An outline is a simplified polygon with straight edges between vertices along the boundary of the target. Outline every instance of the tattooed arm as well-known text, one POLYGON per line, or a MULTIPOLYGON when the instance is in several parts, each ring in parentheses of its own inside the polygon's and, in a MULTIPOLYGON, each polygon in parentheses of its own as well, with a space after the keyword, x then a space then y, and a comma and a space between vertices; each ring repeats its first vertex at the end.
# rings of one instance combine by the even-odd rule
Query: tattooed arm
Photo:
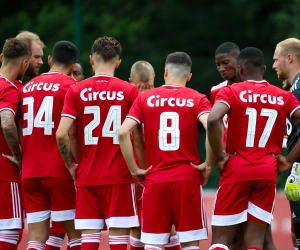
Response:
POLYGON ((15 122, 15 117, 13 113, 9 110, 4 110, 0 112, 1 123, 1 127, 7 143, 9 147, 12 152, 13 156, 5 156, 15 163, 18 167, 20 170, 21 168, 21 160, 22 156, 19 143, 18 133, 17 128, 15 122))
POLYGON ((74 181, 76 178, 76 174, 77 164, 74 163, 73 158, 70 151, 70 148, 74 148, 74 146, 70 144, 70 140, 69 135, 68 133, 74 122, 74 120, 68 117, 62 117, 58 128, 56 134, 56 138, 59 150, 65 163, 66 167, 70 172, 74 181))

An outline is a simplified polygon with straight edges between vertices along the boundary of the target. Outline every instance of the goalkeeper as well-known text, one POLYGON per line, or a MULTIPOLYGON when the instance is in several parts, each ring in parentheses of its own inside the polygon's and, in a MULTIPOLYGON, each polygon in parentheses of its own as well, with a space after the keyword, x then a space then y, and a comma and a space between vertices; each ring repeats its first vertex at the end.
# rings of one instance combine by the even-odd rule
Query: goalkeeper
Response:
MULTIPOLYGON (((300 101, 300 53, 299 55, 300 47, 300 40, 293 38, 289 38, 277 44, 277 46, 274 55, 274 61, 273 68, 277 72, 278 78, 284 81, 283 88, 291 91, 294 96, 300 101)), ((296 236, 296 242, 299 250, 300 248, 300 208, 299 193, 300 167, 300 157, 293 166, 290 175, 287 180, 285 188, 286 196, 290 201, 290 205, 292 221, 294 228, 296 236)), ((287 130, 288 139, 287 144, 288 153, 290 154, 295 147, 297 143, 300 138, 300 126, 294 121, 290 119, 288 123, 290 126, 287 130)))

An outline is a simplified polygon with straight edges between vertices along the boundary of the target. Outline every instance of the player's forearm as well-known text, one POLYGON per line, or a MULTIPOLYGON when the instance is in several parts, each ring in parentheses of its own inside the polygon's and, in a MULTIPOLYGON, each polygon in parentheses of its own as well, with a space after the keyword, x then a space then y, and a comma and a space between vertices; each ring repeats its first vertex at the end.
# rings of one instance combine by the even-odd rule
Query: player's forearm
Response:
POLYGON ((72 126, 69 132, 70 150, 72 156, 76 164, 79 160, 79 153, 78 138, 77 127, 77 123, 75 122, 72 126))
POLYGON ((21 153, 19 141, 17 128, 14 120, 14 116, 12 112, 5 110, 1 112, 1 125, 5 139, 14 157, 17 161, 21 161, 22 155, 21 153))
POLYGON ((69 146, 68 148, 69 142, 69 137, 67 133, 63 134, 57 134, 56 137, 58 147, 61 155, 65 163, 66 167, 66 168, 70 168, 73 161, 72 162, 72 157, 70 153, 69 146))
POLYGON ((133 152, 133 147, 130 138, 130 132, 127 132, 123 133, 119 133, 119 141, 122 154, 125 160, 130 172, 132 173, 136 172, 136 171, 138 168, 137 164, 136 164, 133 152))
POLYGON ((208 119, 208 124, 207 133, 210 145, 213 153, 215 157, 216 161, 222 160, 224 155, 223 144, 223 129, 222 120, 216 119, 208 119))
POLYGON ((208 167, 212 168, 214 166, 215 160, 213 152, 210 144, 208 138, 207 134, 206 137, 206 142, 205 140, 206 151, 206 160, 205 160, 207 164, 208 167))
POLYGON ((146 169, 146 165, 145 150, 145 145, 143 133, 143 129, 141 125, 139 126, 137 126, 135 130, 133 132, 133 143, 135 152, 141 169, 146 169))

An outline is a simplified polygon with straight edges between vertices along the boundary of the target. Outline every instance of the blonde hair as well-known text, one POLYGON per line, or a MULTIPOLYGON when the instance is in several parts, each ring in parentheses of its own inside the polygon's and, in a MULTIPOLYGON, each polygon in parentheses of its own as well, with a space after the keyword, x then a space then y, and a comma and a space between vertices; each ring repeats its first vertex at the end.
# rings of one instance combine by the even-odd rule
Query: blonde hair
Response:
POLYGON ((288 54, 289 54, 293 55, 298 63, 300 63, 300 40, 295 38, 289 38, 282 41, 277 44, 277 47, 281 47, 281 55, 285 56, 288 54))
POLYGON ((38 43, 42 48, 45 48, 46 47, 44 43, 41 40, 38 35, 32 32, 26 31, 22 31, 15 37, 18 38, 27 39, 31 41, 31 42, 34 41, 38 43))
POLYGON ((154 78, 155 74, 154 69, 150 63, 146 61, 137 61, 136 64, 135 62, 131 68, 130 77, 132 79, 137 79, 140 81, 145 83, 150 81, 152 75, 154 78))

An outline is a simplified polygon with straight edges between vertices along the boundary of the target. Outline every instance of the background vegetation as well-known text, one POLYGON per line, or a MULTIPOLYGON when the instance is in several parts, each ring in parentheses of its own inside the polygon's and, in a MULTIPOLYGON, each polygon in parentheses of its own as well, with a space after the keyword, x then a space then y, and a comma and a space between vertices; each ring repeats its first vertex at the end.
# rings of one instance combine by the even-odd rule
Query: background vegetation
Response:
MULTIPOLYGON (((62 40, 69 40, 75 43, 80 50, 80 60, 83 64, 85 77, 89 77, 91 73, 89 62, 90 49, 95 39, 101 36, 114 36, 121 42, 123 49, 122 56, 122 66, 116 71, 116 76, 123 79, 128 79, 131 65, 138 60, 147 60, 154 66, 156 73, 155 87, 163 84, 163 72, 165 59, 168 54, 177 51, 185 51, 190 55, 193 61, 193 77, 188 86, 208 95, 210 88, 222 81, 215 67, 214 54, 215 50, 221 42, 230 41, 235 42, 242 48, 252 46, 260 48, 265 54, 267 68, 266 79, 275 85, 282 86, 275 73, 272 69, 272 58, 275 47, 278 42, 289 37, 299 38, 300 30, 299 14, 300 10, 300 0, 202 0, 153 0, 149 1, 139 0, 75 0, 71 1, 53 0, 30 0, 26 1, 16 0, 1 0, 2 11, 1 16, 0 41, 4 42, 6 38, 16 36, 20 30, 27 30, 37 33, 48 47, 44 51, 44 64, 40 72, 48 71, 47 58, 55 42, 62 40)), ((207 187, 217 187, 219 174, 215 171, 207 187)), ((286 174, 278 179, 281 188, 286 174)), ((203 141, 203 129, 199 127, 201 143, 203 141)), ((204 151, 202 143, 198 148, 202 156, 204 151)))

